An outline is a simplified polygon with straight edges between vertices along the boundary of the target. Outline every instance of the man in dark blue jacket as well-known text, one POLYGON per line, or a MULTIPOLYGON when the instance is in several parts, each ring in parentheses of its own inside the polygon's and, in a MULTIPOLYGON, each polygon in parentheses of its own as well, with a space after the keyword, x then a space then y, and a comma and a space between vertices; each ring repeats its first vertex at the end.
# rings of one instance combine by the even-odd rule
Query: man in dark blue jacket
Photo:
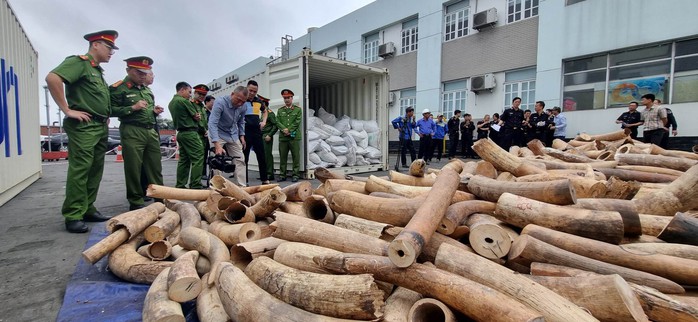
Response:
POLYGON ((412 143, 412 135, 413 131, 416 126, 416 123, 414 115, 414 108, 408 107, 406 110, 406 116, 399 116, 392 121, 393 128, 398 129, 399 133, 399 138, 401 149, 401 157, 402 167, 409 168, 406 161, 406 153, 409 148, 412 163, 416 158, 416 153, 412 143))
POLYGON ((445 136, 447 132, 448 134, 449 129, 447 124, 444 120, 444 116, 440 113, 437 117, 436 125, 436 129, 434 134, 434 138, 432 146, 432 150, 436 149, 437 153, 436 158, 440 163, 443 152, 445 143, 445 136))

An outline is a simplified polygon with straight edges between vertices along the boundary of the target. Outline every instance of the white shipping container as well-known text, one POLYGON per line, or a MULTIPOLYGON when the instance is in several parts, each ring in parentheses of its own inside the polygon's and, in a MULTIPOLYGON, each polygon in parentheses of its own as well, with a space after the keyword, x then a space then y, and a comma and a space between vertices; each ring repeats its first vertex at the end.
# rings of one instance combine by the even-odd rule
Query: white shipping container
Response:
MULTIPOLYGON (((295 92, 294 103, 302 107, 304 115, 302 127, 304 135, 301 147, 301 169, 305 174, 305 178, 314 178, 314 171, 307 171, 308 156, 311 151, 305 151, 308 144, 308 117, 322 108, 339 118, 345 115, 357 120, 372 120, 377 122, 381 133, 380 148, 381 154, 380 163, 368 165, 336 168, 346 174, 378 171, 387 169, 388 152, 387 145, 389 79, 388 70, 312 54, 308 49, 298 56, 269 66, 267 76, 272 108, 276 112, 283 103, 280 93, 285 87, 295 92)), ((278 169, 278 158, 275 158, 275 169, 278 169)), ((288 170, 292 169, 289 163, 288 170)))
MULTIPOLYGON (((380 148, 381 154, 380 163, 363 166, 342 167, 331 169, 348 174, 387 170, 388 156, 388 130, 389 126, 388 111, 389 79, 388 70, 312 54, 309 50, 305 50, 300 55, 281 62, 272 63, 264 70, 251 77, 237 81, 211 93, 217 97, 229 95, 236 86, 245 86, 250 79, 259 83, 259 94, 270 99, 270 107, 275 113, 284 104, 280 94, 283 89, 291 89, 294 93, 294 104, 302 106, 304 116, 302 124, 303 140, 301 147, 301 170, 306 178, 314 178, 314 171, 307 171, 308 156, 313 151, 307 151, 309 126, 308 117, 316 113, 320 106, 340 119, 344 114, 355 120, 377 121, 380 131, 380 148)), ((274 139, 274 169, 279 170, 278 134, 274 139)), ((256 158, 251 154, 248 167, 255 172, 259 170, 256 158)), ((292 170, 291 157, 289 153, 288 170, 292 170)))
POLYGON ((41 176, 41 159, 39 117, 38 59, 38 54, 33 47, 9 4, 6 0, 2 0, 0 7, 0 140, 0 206, 18 194, 41 176))

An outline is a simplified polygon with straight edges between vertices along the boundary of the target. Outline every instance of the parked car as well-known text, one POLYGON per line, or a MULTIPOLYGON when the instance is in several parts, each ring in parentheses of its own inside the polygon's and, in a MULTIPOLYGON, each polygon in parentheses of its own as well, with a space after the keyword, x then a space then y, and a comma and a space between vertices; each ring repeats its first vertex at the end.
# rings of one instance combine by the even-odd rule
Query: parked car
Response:
POLYGON ((51 151, 57 151, 66 150, 68 145, 68 137, 66 133, 60 133, 45 137, 42 141, 41 144, 42 151, 49 151, 49 145, 51 151))
MULTIPOLYGON (((64 151, 68 149, 68 143, 69 139, 66 133, 62 133, 60 134, 56 134, 49 137, 46 137, 42 140, 41 145, 42 151, 49 151, 48 147, 51 146, 51 151, 64 151)), ((110 136, 107 139, 107 150, 110 151, 118 147, 121 143, 119 139, 115 139, 110 136)), ((116 154, 113 151, 112 154, 116 154)))
POLYGON ((173 147, 176 145, 175 136, 173 135, 160 135, 160 146, 169 147, 173 147))
POLYGON ((110 136, 108 138, 107 146, 107 150, 109 154, 116 154, 115 150, 114 149, 121 145, 121 141, 117 139, 115 139, 110 136), (109 152, 112 151, 114 152, 109 152))

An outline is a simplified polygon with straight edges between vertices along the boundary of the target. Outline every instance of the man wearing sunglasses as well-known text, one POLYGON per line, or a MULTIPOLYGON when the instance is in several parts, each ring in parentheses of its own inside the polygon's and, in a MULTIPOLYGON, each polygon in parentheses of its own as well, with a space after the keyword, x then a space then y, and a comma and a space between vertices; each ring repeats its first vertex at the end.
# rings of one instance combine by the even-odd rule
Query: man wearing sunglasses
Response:
POLYGON ((68 147, 69 153, 65 198, 62 208, 66 229, 72 233, 84 233, 89 230, 84 221, 104 221, 110 218, 101 214, 94 206, 102 176, 108 136, 107 121, 111 113, 109 89, 103 77, 103 70, 100 66, 101 63, 107 63, 118 48, 114 43, 119 34, 113 30, 104 30, 83 36, 90 43, 87 54, 67 57, 61 64, 50 72, 46 78, 47 85, 53 99, 66 117, 63 123, 69 139, 68 147))
POLYGON ((123 153, 126 194, 130 210, 136 210, 144 207, 144 196, 141 181, 141 173, 144 172, 148 183, 162 185, 163 181, 160 157, 159 136, 156 127, 156 118, 153 92, 146 85, 148 75, 152 73, 153 59, 143 56, 138 56, 125 59, 127 76, 123 79, 113 84, 110 88, 112 115, 119 117, 120 124, 119 128, 123 153))

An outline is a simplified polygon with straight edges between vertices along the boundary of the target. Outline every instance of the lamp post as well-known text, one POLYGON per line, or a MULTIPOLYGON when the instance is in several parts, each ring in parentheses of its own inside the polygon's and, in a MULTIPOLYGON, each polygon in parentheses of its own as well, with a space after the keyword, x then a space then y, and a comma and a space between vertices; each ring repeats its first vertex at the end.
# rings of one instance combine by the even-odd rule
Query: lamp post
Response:
POLYGON ((51 125, 50 121, 49 104, 49 93, 47 85, 43 86, 45 93, 45 104, 46 108, 47 126, 47 134, 48 140, 47 144, 48 148, 48 152, 52 152, 51 143, 51 125))

